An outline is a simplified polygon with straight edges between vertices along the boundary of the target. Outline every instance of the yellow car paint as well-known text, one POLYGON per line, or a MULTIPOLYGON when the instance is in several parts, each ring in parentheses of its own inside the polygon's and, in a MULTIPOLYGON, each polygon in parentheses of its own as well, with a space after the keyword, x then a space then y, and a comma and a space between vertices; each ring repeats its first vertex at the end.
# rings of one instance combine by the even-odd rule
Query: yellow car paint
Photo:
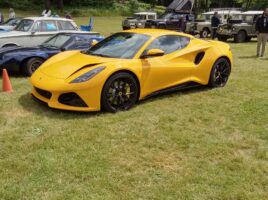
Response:
POLYGON ((154 92, 175 86, 181 84, 189 82, 195 82, 202 85, 207 85, 209 80, 211 70, 214 64, 220 57, 227 57, 232 67, 232 54, 229 45, 225 43, 213 41, 207 41, 195 38, 193 36, 177 32, 154 29, 136 29, 123 32, 139 33, 152 36, 140 49, 132 59, 107 58, 103 57, 88 55, 84 54, 79 51, 69 51, 58 54, 45 62, 40 68, 36 70, 30 79, 30 81, 33 86, 32 95, 42 101, 47 103, 49 107, 60 109, 78 111, 97 111, 101 110, 101 98, 102 90, 106 81, 114 74, 120 71, 126 71, 134 75, 138 80, 140 88, 139 100, 143 99, 154 92), (149 44, 158 37, 164 35, 178 35, 190 38, 190 43, 185 48, 163 56, 141 59, 140 57, 149 44), (59 95, 70 92, 74 92, 86 103, 87 107, 79 107, 62 104, 58 101, 59 95), (105 66, 105 69, 88 81, 80 83, 69 83, 79 76, 101 66, 105 66), (196 55, 201 52, 205 52, 205 58, 197 66, 194 62, 196 55), (38 92, 36 88, 47 91, 51 93, 51 98, 47 98, 38 92))

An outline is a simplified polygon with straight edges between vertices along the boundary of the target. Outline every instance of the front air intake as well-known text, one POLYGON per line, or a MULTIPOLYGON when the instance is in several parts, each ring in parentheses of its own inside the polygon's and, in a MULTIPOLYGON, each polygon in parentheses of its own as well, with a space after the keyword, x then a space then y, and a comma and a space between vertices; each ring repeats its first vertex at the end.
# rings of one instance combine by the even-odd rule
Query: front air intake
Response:
POLYGON ((61 94, 58 100, 61 103, 65 105, 73 106, 78 107, 87 107, 87 105, 77 94, 72 92, 73 93, 69 93, 61 94))

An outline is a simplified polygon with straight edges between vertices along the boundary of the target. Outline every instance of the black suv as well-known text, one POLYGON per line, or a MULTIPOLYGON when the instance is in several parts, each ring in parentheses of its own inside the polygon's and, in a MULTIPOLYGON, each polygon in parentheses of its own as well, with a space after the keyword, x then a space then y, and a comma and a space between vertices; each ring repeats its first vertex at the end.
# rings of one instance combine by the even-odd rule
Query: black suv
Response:
POLYGON ((179 28, 179 19, 182 17, 186 18, 187 21, 193 21, 194 17, 192 14, 183 13, 173 12, 167 12, 163 14, 157 19, 155 20, 147 20, 145 24, 145 28, 156 28, 174 30, 178 30, 179 28))

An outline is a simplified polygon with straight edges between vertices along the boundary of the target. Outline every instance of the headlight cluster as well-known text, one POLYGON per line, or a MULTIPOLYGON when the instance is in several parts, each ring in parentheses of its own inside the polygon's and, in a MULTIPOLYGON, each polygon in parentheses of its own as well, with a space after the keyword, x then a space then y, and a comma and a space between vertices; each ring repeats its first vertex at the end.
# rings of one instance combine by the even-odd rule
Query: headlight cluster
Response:
POLYGON ((89 80, 95 76, 106 68, 105 66, 102 66, 98 67, 78 77, 69 83, 79 83, 84 82, 89 80))

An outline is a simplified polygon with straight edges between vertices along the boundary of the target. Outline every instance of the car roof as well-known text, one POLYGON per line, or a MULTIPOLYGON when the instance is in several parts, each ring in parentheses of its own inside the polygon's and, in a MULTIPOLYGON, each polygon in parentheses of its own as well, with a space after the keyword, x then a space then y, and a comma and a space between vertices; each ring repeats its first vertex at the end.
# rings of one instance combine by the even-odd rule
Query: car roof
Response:
POLYGON ((221 11, 211 11, 203 13, 201 14, 208 15, 212 15, 216 12, 218 12, 218 14, 241 14, 242 12, 241 11, 233 10, 223 10, 221 11))
POLYGON ((247 11, 242 13, 244 15, 259 15, 263 14, 263 11, 247 11))
POLYGON ((156 15, 156 13, 154 12, 138 12, 133 14, 144 15, 156 15))
POLYGON ((141 34, 149 35, 155 37, 157 37, 163 35, 179 35, 191 38, 195 38, 191 35, 180 32, 173 31, 162 29, 133 29, 124 31, 122 32, 125 32, 141 34))
POLYGON ((42 20, 52 20, 63 21, 67 21, 71 22, 74 20, 64 18, 56 17, 28 17, 23 19, 35 20, 33 21, 42 20))
POLYGON ((82 35, 82 34, 87 35, 100 35, 100 33, 99 32, 95 32, 91 31, 90 32, 86 31, 63 31, 56 34, 73 34, 73 35, 77 34, 82 35))

